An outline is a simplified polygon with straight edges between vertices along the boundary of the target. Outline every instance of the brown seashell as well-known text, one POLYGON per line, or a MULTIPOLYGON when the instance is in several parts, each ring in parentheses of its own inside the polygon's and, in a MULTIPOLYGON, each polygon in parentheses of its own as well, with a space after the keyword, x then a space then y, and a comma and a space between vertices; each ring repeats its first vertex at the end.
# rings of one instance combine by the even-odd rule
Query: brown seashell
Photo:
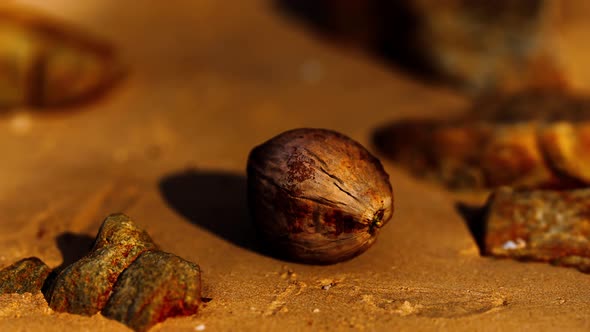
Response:
POLYGON ((357 142, 339 133, 323 129, 295 129, 281 134, 258 146, 251 151, 248 161, 248 196, 250 209, 255 223, 263 237, 281 256, 308 263, 333 263, 349 259, 363 252, 373 244, 381 227, 387 223, 393 214, 393 196, 389 178, 379 161, 357 142))

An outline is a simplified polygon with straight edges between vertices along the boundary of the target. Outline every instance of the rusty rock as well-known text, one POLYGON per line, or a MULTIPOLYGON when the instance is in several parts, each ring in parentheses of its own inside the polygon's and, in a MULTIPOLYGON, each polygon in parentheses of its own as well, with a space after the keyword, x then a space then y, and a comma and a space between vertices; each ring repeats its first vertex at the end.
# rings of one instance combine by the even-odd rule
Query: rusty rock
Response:
POLYGON ((92 315, 102 310, 110 295, 114 284, 121 273, 140 255, 145 251, 158 249, 149 235, 126 216, 122 214, 113 214, 106 218, 99 231, 91 252, 83 258, 67 267, 59 273, 46 295, 51 308, 57 311, 86 315, 92 315))
POLYGON ((123 214, 113 214, 106 218, 99 231, 92 249, 89 254, 62 270, 55 279, 48 281, 49 286, 44 293, 53 310, 91 316, 101 311, 105 316, 119 321, 138 331, 145 331, 155 324, 170 317, 195 314, 200 303, 201 280, 199 266, 171 254, 160 251, 147 233, 132 222, 129 217, 123 214))
POLYGON ((584 187, 590 183, 590 159, 585 157, 590 153, 590 99, 561 92, 540 90, 533 90, 513 95, 479 101, 468 113, 452 119, 438 120, 404 120, 379 129, 374 136, 374 143, 383 154, 420 176, 438 180, 452 188, 492 188, 505 185, 520 188, 546 188, 559 189, 584 187))
POLYGON ((487 214, 485 219, 484 254, 499 257, 507 257, 522 260, 549 262, 556 265, 573 266, 584 272, 590 272, 590 189, 585 189, 566 191, 545 191, 541 190, 525 191, 514 191, 504 188, 492 194, 486 206, 487 214))
POLYGON ((137 331, 144 331, 169 317, 191 315, 197 313, 200 302, 201 286, 201 279, 199 266, 172 254, 159 251, 152 251, 141 254, 119 277, 113 289, 112 295, 103 309, 102 314, 107 317, 122 322, 137 331))
POLYGON ((51 270, 45 263, 38 258, 34 257, 30 257, 21 260, 1 270, 0 271, 0 294, 17 293, 35 293, 40 292, 43 285, 51 270))

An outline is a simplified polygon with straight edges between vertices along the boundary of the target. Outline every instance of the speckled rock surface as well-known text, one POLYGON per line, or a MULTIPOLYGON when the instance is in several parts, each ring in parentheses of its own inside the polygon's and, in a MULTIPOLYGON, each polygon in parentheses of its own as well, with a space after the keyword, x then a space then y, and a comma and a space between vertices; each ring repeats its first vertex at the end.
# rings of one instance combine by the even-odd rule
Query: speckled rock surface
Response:
POLYGON ((199 266, 172 254, 159 251, 152 251, 141 254, 119 277, 113 289, 113 293, 102 311, 103 315, 121 322, 138 331, 145 331, 155 324, 170 317, 191 315, 197 313, 201 299, 201 279, 199 266))
POLYGON ((51 308, 57 311, 86 315, 94 315, 102 309, 110 296, 112 288, 118 277, 140 254, 148 250, 153 250, 157 248, 148 234, 126 216, 122 214, 115 214, 107 217, 100 229, 91 252, 86 256, 69 266, 59 273, 49 291, 46 295, 51 308))
POLYGON ((0 271, 0 294, 19 293, 35 293, 40 292, 43 285, 51 270, 45 263, 38 258, 34 257, 30 257, 21 260, 1 270, 0 271))

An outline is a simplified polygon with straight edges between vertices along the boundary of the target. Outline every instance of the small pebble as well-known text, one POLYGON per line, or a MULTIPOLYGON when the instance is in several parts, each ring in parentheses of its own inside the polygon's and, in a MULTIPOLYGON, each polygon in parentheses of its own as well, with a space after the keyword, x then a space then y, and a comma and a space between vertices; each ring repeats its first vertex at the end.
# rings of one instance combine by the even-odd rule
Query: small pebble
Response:
POLYGON ((196 326, 195 329, 197 331, 204 331, 206 328, 205 324, 200 324, 196 326))
POLYGON ((201 280, 199 266, 172 254, 159 251, 147 251, 140 255, 120 276, 113 288, 112 294, 102 312, 104 316, 116 320, 125 324, 137 331, 145 331, 154 325, 170 317, 192 315, 197 313, 201 297, 201 280))
POLYGON ((157 248, 148 234, 137 226, 129 217, 123 214, 113 214, 106 218, 100 229, 91 252, 80 260, 65 268, 56 278, 46 296, 52 309, 59 312, 66 312, 90 316, 96 314, 104 307, 119 276, 139 255, 148 250, 156 250, 157 248))
POLYGON ((30 257, 21 260, 1 270, 0 271, 0 294, 4 294, 17 293, 21 294, 26 293, 36 293, 40 292, 43 285, 51 270, 45 263, 38 258, 34 257, 30 257))

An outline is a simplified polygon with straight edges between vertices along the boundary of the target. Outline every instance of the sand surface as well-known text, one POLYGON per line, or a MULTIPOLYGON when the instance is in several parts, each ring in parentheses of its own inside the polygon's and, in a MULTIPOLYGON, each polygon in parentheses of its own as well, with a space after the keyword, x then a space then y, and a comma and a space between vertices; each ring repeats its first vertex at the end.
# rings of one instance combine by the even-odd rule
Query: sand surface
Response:
MULTIPOLYGON (((223 331, 376 330, 439 330, 462 331, 554 330, 585 331, 590 330, 590 276, 568 268, 479 257, 478 248, 455 204, 461 200, 482 204, 485 195, 450 194, 438 186, 415 179, 385 160, 395 193, 395 216, 372 249, 351 261, 329 266, 310 266, 277 260, 261 251, 248 218, 245 201, 245 165, 249 149, 282 131, 297 127, 324 127, 340 131, 369 146, 372 130, 388 121, 409 116, 439 116, 457 112, 469 102, 453 91, 412 80, 398 70, 357 51, 344 49, 323 40, 299 23, 282 15, 269 1, 170 0, 166 1, 101 1, 31 0, 21 1, 82 25, 116 42, 131 71, 129 77, 104 99, 78 111, 45 115, 25 110, 0 116, 0 268, 24 257, 37 256, 53 267, 72 261, 83 255, 104 217, 111 212, 125 212, 144 228, 163 249, 200 264, 203 272, 204 297, 210 298, 197 317, 171 319, 154 327, 152 331, 223 331)), ((41 295, 0 295, 0 331, 127 331, 126 326, 100 316, 86 317, 52 312, 41 295)))

